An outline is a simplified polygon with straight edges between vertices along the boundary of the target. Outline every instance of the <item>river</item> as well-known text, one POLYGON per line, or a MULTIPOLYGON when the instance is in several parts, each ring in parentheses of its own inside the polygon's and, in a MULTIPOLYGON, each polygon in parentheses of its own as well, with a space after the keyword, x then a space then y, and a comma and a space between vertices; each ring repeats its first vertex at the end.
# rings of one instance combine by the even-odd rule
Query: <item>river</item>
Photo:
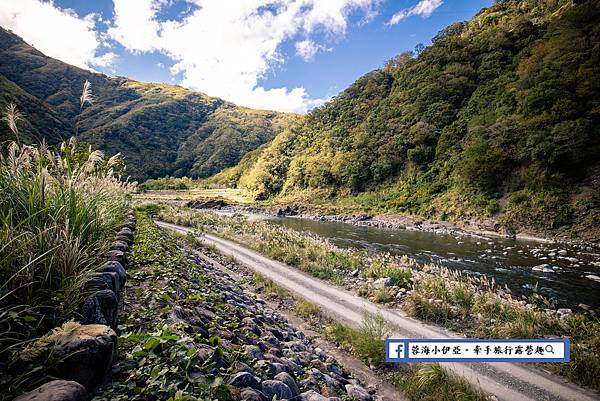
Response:
POLYGON ((494 279, 502 286, 506 285, 516 295, 530 295, 534 290, 547 297, 556 300, 559 306, 577 309, 578 305, 582 303, 594 308, 600 308, 600 283, 585 276, 591 275, 600 276, 600 255, 569 245, 500 238, 481 238, 465 236, 458 236, 411 230, 398 230, 369 227, 326 221, 319 221, 290 217, 283 218, 267 217, 268 222, 296 230, 310 232, 326 238, 338 246, 387 252, 397 255, 405 255, 420 262, 437 263, 470 275, 484 275, 494 279))

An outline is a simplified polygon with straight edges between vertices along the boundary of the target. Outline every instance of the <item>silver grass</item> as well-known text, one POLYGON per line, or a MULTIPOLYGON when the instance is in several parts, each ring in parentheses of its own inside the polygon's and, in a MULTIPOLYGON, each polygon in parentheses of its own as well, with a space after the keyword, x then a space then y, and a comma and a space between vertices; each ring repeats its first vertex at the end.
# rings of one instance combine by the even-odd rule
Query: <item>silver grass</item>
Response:
POLYGON ((80 97, 80 111, 83 110, 84 105, 87 103, 91 105, 94 101, 91 88, 91 83, 87 80, 85 80, 83 87, 82 94, 80 97))
POLYGON ((10 130, 12 131, 16 138, 18 143, 20 143, 18 127, 17 122, 23 119, 22 113, 18 110, 16 105, 12 101, 6 108, 6 112, 2 120, 6 121, 7 124, 10 130))

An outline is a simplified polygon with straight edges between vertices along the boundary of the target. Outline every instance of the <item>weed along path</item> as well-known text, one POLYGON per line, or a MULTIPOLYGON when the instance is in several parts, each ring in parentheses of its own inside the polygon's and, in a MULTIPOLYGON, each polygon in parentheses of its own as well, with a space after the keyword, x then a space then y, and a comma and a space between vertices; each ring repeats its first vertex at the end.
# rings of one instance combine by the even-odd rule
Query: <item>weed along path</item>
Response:
MULTIPOLYGON (((408 317, 399 311, 385 308, 353 294, 305 274, 294 268, 273 260, 233 242, 205 233, 201 239, 205 244, 214 246, 220 252, 233 258, 283 287, 319 306, 324 312, 337 320, 355 327, 360 325, 366 312, 375 314, 380 313, 392 327, 394 337, 407 338, 457 338, 461 336, 421 322, 408 317)), ((569 383, 565 379, 520 364, 510 363, 442 363, 444 368, 465 379, 471 384, 480 388, 485 392, 494 395, 500 400, 512 401, 531 400, 570 400, 591 401, 600 398, 597 394, 569 383)), ((183 233, 193 232, 193 229, 162 222, 157 222, 158 226, 183 233)))

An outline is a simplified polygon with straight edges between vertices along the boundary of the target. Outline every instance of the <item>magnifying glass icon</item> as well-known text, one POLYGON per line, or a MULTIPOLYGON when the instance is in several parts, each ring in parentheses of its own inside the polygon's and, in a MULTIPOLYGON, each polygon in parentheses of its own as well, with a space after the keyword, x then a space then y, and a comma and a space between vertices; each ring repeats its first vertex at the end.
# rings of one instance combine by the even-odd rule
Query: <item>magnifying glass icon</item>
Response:
POLYGON ((553 348, 553 346, 551 345, 546 345, 545 347, 545 351, 552 354, 554 353, 553 348))

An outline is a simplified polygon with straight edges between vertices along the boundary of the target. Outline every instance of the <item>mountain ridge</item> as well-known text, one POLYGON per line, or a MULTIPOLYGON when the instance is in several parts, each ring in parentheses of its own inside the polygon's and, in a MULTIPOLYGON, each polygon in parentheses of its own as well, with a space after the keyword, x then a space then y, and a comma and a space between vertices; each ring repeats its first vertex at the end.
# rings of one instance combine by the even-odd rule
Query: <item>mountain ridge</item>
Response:
MULTIPOLYGON (((23 130, 24 139, 30 142, 39 141, 44 137, 49 143, 54 144, 77 133, 81 140, 110 153, 120 152, 126 160, 129 174, 135 179, 142 180, 170 175, 179 176, 206 177, 237 163, 243 154, 269 141, 289 123, 298 119, 298 115, 239 107, 229 102, 178 86, 158 83, 145 83, 122 77, 112 77, 78 68, 46 56, 9 31, 0 27, 0 105, 2 109, 10 102, 14 102, 25 115, 23 130), (79 98, 84 80, 90 81, 95 101, 80 112, 79 98)), ((10 131, 3 125, 0 129, 0 140, 10 139, 10 131)))

